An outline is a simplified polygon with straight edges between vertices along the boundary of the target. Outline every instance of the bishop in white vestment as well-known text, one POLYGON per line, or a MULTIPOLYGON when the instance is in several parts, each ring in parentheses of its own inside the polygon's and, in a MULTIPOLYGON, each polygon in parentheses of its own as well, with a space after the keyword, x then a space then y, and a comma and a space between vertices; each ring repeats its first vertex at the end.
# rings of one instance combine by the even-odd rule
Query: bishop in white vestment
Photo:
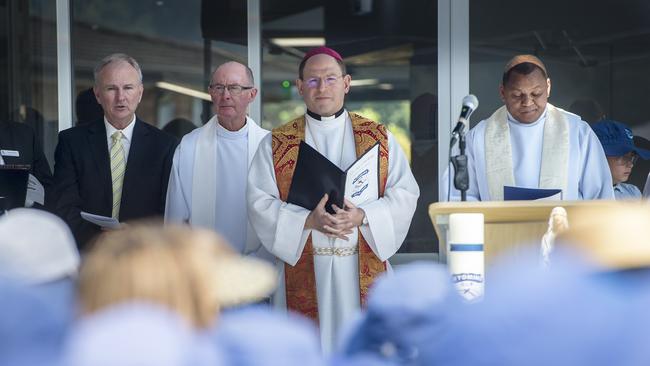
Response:
MULTIPOLYGON (((387 261, 399 248, 406 237, 419 195, 419 189, 404 155, 394 137, 380 125, 355 114, 348 113, 343 107, 343 99, 349 88, 350 75, 346 75, 341 57, 332 49, 320 47, 307 54, 301 65, 300 79, 296 82, 308 108, 307 114, 274 131, 262 141, 249 171, 247 200, 250 221, 266 249, 278 258, 278 267, 284 278, 285 270, 300 265, 301 256, 313 261, 317 315, 323 350, 327 354, 335 349, 337 333, 360 307, 360 292, 367 290, 366 285, 359 286, 368 274, 359 271, 364 254, 360 243, 370 248, 371 253, 385 269, 390 269, 387 261), (338 220, 342 226, 319 225, 317 215, 326 215, 321 207, 312 211, 282 200, 274 159, 278 152, 274 150, 278 131, 294 133, 344 171, 358 158, 356 137, 361 128, 373 128, 365 131, 386 131, 388 165, 384 191, 379 199, 357 207, 348 207, 337 212, 336 217, 350 217, 338 220), (304 253, 307 244, 314 252, 304 253)), ((283 283, 273 299, 277 306, 284 307, 294 300, 284 292, 288 283, 283 283)), ((296 140, 294 135, 287 140, 296 140)))

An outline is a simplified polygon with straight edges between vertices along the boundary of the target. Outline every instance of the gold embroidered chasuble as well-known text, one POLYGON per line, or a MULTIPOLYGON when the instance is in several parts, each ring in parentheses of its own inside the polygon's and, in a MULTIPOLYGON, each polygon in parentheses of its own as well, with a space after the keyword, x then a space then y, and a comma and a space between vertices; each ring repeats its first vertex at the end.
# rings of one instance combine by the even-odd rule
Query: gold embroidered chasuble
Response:
MULTIPOLYGON (((310 233, 298 263, 294 266, 285 263, 285 280, 287 308, 300 313, 312 319, 318 324, 318 309, 312 238, 310 233)), ((272 131, 272 148, 275 176, 281 200, 286 202, 298 156, 300 142, 305 140, 305 119, 304 115, 272 131)), ((377 142, 380 144, 379 153, 380 166, 379 195, 383 197, 388 173, 388 138, 385 126, 381 125, 355 113, 350 113, 356 149, 356 156, 359 157, 377 142)), ((386 264, 379 260, 359 231, 358 245, 360 302, 364 307, 369 288, 377 275, 386 270, 386 264)))

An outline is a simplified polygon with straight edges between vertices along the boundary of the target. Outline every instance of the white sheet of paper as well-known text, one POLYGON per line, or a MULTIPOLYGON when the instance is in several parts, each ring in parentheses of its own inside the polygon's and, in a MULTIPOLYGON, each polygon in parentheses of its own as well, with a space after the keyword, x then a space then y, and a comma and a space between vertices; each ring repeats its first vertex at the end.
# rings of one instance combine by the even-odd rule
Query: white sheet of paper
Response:
POLYGON ((33 174, 29 174, 28 179, 28 183, 25 203, 25 207, 33 207, 34 203, 38 203, 44 206, 44 187, 33 174))
POLYGON ((376 144, 352 165, 348 169, 346 174, 345 193, 345 198, 352 202, 356 206, 379 199, 379 192, 378 188, 379 182, 379 144, 376 144))
POLYGON ((10 157, 19 157, 20 155, 19 151, 15 150, 0 150, 0 155, 10 157))
POLYGON ((81 211, 81 217, 86 220, 101 227, 112 229, 118 229, 122 226, 117 219, 110 217, 93 214, 86 212, 81 211))

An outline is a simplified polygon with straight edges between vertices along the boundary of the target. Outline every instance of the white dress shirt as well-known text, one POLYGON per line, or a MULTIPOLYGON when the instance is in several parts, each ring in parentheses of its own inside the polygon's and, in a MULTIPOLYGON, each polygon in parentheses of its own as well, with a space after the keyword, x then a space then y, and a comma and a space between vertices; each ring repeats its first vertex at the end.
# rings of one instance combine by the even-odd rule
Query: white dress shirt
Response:
POLYGON ((119 130, 109 123, 105 116, 104 121, 107 134, 107 139, 108 151, 110 151, 112 146, 112 137, 113 133, 117 131, 121 131, 123 135, 122 142, 124 153, 125 165, 127 162, 129 154, 130 146, 132 139, 133 131, 136 119, 135 114, 132 121, 123 129, 119 130))

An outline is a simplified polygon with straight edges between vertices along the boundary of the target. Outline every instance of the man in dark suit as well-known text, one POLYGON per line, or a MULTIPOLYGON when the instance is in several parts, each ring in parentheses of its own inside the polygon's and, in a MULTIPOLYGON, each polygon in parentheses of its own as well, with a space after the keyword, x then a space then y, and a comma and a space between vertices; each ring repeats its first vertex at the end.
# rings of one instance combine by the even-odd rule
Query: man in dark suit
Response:
POLYGON ((122 54, 113 54, 103 59, 96 67, 94 93, 104 112, 104 119, 82 126, 77 126, 61 132, 55 155, 54 183, 51 195, 47 200, 50 207, 70 225, 79 246, 83 250, 91 238, 100 232, 100 227, 81 219, 80 211, 116 218, 121 222, 152 216, 163 216, 167 186, 174 152, 177 142, 175 138, 142 121, 134 115, 143 93, 142 75, 139 65, 132 57, 122 54))
POLYGON ((36 134, 32 128, 24 123, 8 122, 2 122, 0 125, 0 165, 30 165, 30 173, 26 206, 38 206, 44 204, 44 191, 49 189, 52 182, 52 174, 41 145, 37 140, 36 134))

